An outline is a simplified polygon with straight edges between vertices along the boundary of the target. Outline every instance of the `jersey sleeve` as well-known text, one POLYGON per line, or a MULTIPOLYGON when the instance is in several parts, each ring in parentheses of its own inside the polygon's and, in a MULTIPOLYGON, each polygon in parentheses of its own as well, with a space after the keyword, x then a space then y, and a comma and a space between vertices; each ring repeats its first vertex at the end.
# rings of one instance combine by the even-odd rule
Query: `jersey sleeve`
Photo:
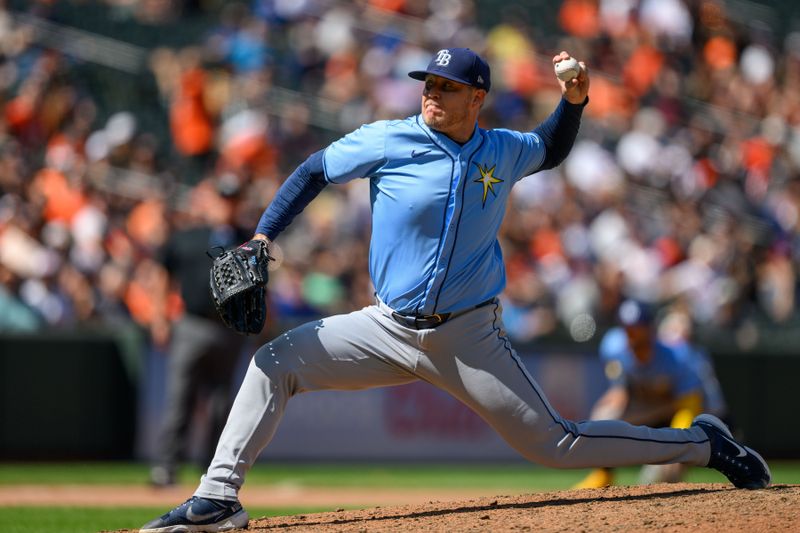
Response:
POLYGON ((364 125, 333 143, 326 148, 323 155, 323 165, 326 181, 333 183, 345 183, 353 179, 370 176, 386 161, 385 153, 386 137, 386 120, 364 125))
POLYGON ((494 131, 500 133, 502 144, 507 157, 513 162, 513 166, 512 171, 516 181, 539 170, 545 158, 545 146, 543 141, 539 135, 533 132, 524 132, 502 129, 494 131))

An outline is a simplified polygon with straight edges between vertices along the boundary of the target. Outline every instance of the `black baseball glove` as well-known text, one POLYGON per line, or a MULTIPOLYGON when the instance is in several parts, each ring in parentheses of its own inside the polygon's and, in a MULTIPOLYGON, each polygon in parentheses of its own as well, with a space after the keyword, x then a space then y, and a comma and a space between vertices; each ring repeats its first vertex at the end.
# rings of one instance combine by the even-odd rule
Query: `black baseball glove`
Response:
POLYGON ((273 259, 269 256, 266 241, 255 238, 234 249, 225 251, 215 258, 210 273, 210 289, 214 304, 224 324, 238 333, 246 335, 259 333, 263 328, 266 316, 266 285, 268 281, 268 262, 273 259))

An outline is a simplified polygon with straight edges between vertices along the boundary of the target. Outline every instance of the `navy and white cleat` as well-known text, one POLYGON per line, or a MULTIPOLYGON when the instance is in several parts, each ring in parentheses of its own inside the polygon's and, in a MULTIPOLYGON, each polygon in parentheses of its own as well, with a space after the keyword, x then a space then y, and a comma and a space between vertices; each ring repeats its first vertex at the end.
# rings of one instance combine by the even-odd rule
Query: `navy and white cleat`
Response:
POLYGON ((246 527, 249 521, 249 516, 238 501, 226 501, 193 496, 188 500, 162 516, 151 521, 140 528, 139 533, 206 533, 221 532, 246 527))
POLYGON ((758 453, 734 440, 727 426, 715 416, 707 414, 700 414, 693 420, 692 426, 700 427, 709 437, 711 449, 710 459, 707 467, 718 470, 728 478, 732 484, 738 488, 759 489, 767 487, 771 480, 771 475, 768 465, 758 453))

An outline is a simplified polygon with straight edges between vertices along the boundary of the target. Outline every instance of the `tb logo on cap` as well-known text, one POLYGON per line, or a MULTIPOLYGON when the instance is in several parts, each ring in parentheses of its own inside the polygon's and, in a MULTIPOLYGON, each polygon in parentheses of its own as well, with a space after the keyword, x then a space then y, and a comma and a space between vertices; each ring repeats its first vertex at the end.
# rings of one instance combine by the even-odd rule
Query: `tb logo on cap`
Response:
POLYGON ((435 60, 435 64, 443 67, 449 65, 451 57, 452 57, 448 49, 443 49, 438 52, 435 60))

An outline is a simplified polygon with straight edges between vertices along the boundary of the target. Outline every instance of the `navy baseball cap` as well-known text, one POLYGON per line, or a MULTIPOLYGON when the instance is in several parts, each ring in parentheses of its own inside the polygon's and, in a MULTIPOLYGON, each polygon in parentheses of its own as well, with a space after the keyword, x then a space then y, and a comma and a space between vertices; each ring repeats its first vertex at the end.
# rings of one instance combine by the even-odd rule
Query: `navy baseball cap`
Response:
POLYGON ((621 304, 618 310, 618 318, 621 324, 625 326, 645 325, 650 324, 654 321, 655 315, 652 305, 638 300, 628 299, 621 304))
POLYGON ((448 48, 437 51, 425 70, 414 71, 407 73, 411 78, 424 81, 426 76, 430 74, 442 77, 488 91, 491 85, 489 64, 470 48, 448 48))

